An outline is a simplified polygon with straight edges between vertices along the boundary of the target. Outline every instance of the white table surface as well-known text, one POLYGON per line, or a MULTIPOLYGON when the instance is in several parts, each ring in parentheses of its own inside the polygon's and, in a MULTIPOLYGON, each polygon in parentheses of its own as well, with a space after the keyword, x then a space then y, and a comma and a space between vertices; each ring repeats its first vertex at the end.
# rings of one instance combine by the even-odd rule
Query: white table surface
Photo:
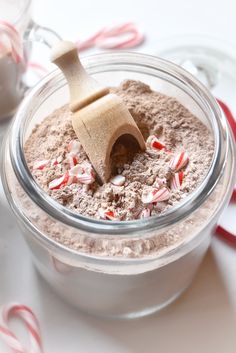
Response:
MULTIPOLYGON (((108 353, 170 353, 174 352, 189 353, 201 352, 214 353, 236 353, 236 249, 215 238, 210 249, 190 289, 175 303, 158 315, 134 321, 104 321, 80 314, 57 297, 37 274, 31 262, 30 254, 17 228, 13 217, 6 207, 1 191, 0 214, 0 305, 13 300, 31 306, 36 313, 41 324, 45 353, 75 353, 79 352, 94 353, 101 352, 108 353)), ((91 33, 102 26, 127 21, 134 21, 141 26, 149 39, 139 50, 148 53, 156 53, 158 46, 158 40, 164 37, 179 34, 206 34, 229 40, 236 46, 235 27, 236 4, 234 0, 226 0, 222 2, 210 0, 172 0, 167 1, 149 0, 120 0, 116 2, 108 0, 87 0, 83 2, 74 0, 42 0, 35 1, 34 17, 40 24, 51 27, 67 38, 74 39, 91 33)), ((236 207, 231 206, 223 218, 224 225, 236 232, 236 207)), ((0 353, 10 352, 0 341, 0 353)))

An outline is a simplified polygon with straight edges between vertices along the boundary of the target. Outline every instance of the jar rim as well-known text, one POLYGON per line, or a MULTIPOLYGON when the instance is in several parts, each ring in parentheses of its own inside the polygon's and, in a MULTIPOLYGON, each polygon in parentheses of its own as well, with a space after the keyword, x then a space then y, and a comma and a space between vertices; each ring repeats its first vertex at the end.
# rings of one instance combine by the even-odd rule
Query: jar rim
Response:
POLYGON ((57 70, 50 73, 43 79, 30 91, 21 104, 19 109, 16 115, 10 137, 10 156, 13 169, 20 184, 29 197, 44 211, 55 219, 72 227, 95 234, 105 234, 129 237, 135 232, 140 231, 144 232, 153 229, 159 230, 179 221, 186 217, 200 207, 207 197, 211 194, 218 182, 224 170, 228 150, 229 138, 226 120, 213 96, 196 78, 182 68, 170 62, 150 55, 131 52, 109 52, 81 58, 81 60, 86 69, 92 73, 98 72, 98 69, 109 67, 109 68, 122 65, 126 67, 134 65, 137 67, 147 67, 167 73, 183 84, 186 90, 194 92, 202 106, 206 109, 211 116, 212 127, 215 144, 215 148, 211 165, 203 181, 190 195, 186 197, 177 205, 171 208, 165 213, 145 219, 126 221, 113 221, 99 220, 80 215, 70 210, 57 202, 46 193, 37 183, 33 177, 28 167, 24 154, 24 128, 21 127, 26 124, 27 116, 27 108, 30 104, 31 99, 41 91, 46 88, 49 83, 53 83, 65 81, 62 74, 57 70), (221 143, 224 139, 225 143, 221 143))
POLYGON ((14 20, 13 24, 16 25, 20 22, 22 18, 28 10, 31 5, 32 1, 33 0, 26 0, 25 3, 19 11, 18 15, 17 16, 14 20))

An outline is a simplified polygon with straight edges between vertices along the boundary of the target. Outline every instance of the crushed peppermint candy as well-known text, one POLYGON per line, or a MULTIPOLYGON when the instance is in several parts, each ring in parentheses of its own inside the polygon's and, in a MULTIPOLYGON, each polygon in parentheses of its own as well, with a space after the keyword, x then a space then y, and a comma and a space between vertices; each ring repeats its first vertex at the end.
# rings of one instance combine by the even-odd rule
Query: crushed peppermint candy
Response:
POLYGON ((147 147, 155 150, 159 150, 166 149, 166 147, 164 143, 163 143, 159 140, 158 139, 155 135, 151 135, 147 138, 146 143, 146 145, 147 147))
POLYGON ((50 160, 42 160, 40 161, 36 161, 33 166, 33 169, 36 170, 42 170, 48 165, 49 161, 50 160))
POLYGON ((59 189, 64 186, 69 184, 71 181, 71 179, 68 172, 67 172, 60 177, 53 180, 49 183, 49 189, 51 190, 55 190, 59 189))
POLYGON ((176 172, 178 171, 187 165, 189 161, 189 157, 186 151, 181 151, 183 152, 178 153, 174 156, 170 162, 169 166, 172 171, 176 172))
POLYGON ((157 177, 155 180, 154 184, 152 184, 156 187, 161 188, 163 186, 167 185, 167 179, 165 178, 161 178, 157 177))
POLYGON ((110 180, 110 181, 113 185, 118 186, 123 186, 125 182, 126 178, 122 175, 117 175, 110 180))
POLYGON ((146 190, 143 191, 141 199, 144 204, 154 203, 158 202, 167 201, 170 197, 170 191, 165 187, 164 187, 160 189, 158 188, 153 188, 146 190))
POLYGON ((117 221, 120 220, 116 217, 115 216, 114 212, 110 210, 99 209, 98 212, 99 215, 101 219, 106 220, 110 220, 117 221))
POLYGON ((87 163, 78 164, 70 169, 69 174, 74 176, 77 180, 79 182, 83 184, 92 184, 95 180, 95 173, 92 167, 89 163, 85 162, 87 163))
POLYGON ((181 187, 184 177, 184 172, 182 171, 175 173, 174 174, 172 177, 171 182, 170 186, 171 184, 171 189, 174 190, 179 190, 181 187))
POLYGON ((60 164, 61 164, 62 160, 63 162, 63 157, 61 156, 58 157, 52 160, 51 164, 53 165, 51 166, 56 166, 60 164))
POLYGON ((108 218, 125 221, 138 219, 149 215, 156 216, 170 209, 172 205, 177 204, 197 188, 204 178, 210 166, 214 149, 214 140, 206 126, 194 116, 173 97, 169 97, 153 91, 143 83, 129 80, 117 87, 110 90, 122 98, 133 116, 147 143, 147 149, 134 154, 128 146, 118 143, 112 154, 112 175, 109 181, 102 185, 97 182, 94 171, 86 167, 84 163, 89 161, 87 156, 73 129, 71 122, 71 113, 67 105, 57 110, 35 127, 24 146, 26 160, 33 176, 41 187, 52 197, 76 213, 93 218, 101 219, 98 212, 100 208, 114 213, 108 213, 108 218), (39 170, 33 168, 35 161, 43 161, 48 160, 49 164, 39 166, 39 170), (66 173, 69 173, 69 180, 65 182, 66 173), (184 181, 182 181, 180 172, 184 172, 184 181), (48 139, 49 130, 53 132, 48 139))
POLYGON ((66 160, 69 164, 70 168, 72 168, 78 164, 79 162, 79 161, 78 157, 71 152, 67 154, 66 160))

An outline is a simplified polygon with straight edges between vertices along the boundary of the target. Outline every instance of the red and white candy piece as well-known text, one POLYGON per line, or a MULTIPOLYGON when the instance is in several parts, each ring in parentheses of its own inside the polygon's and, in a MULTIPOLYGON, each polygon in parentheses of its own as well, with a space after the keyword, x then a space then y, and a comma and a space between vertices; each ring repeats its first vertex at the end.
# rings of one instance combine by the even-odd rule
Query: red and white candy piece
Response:
POLYGON ((49 183, 49 189, 52 190, 56 190, 62 188, 63 186, 72 184, 74 181, 74 180, 73 176, 69 175, 69 172, 67 172, 60 177, 53 180, 49 183))
POLYGON ((81 146, 79 141, 75 140, 71 140, 69 144, 68 145, 68 152, 77 153, 78 153, 80 149, 80 145, 81 146))
POLYGON ((79 51, 87 49, 94 46, 98 48, 107 49, 122 49, 134 47, 142 43, 144 39, 144 35, 137 26, 133 23, 125 23, 121 25, 108 28, 103 28, 90 37, 84 40, 77 42, 77 46, 79 51))
POLYGON ((23 46, 21 38, 19 33, 14 26, 10 23, 6 21, 1 19, 0 22, 0 34, 4 34, 8 39, 10 43, 11 49, 11 54, 13 58, 13 60, 17 63, 21 62, 24 63, 23 46))
POLYGON ((73 153, 71 152, 67 154, 67 158, 66 159, 69 164, 70 168, 72 168, 78 164, 79 162, 78 157, 73 153))
POLYGON ((61 156, 58 157, 52 160, 51 164, 53 165, 51 166, 56 166, 62 162, 63 161, 63 157, 61 156))
POLYGON ((139 30, 135 24, 131 23, 126 23, 122 25, 109 28, 105 28, 103 32, 95 39, 95 46, 99 48, 106 49, 122 49, 134 47, 142 43, 144 39, 143 33, 139 30), (124 35, 128 36, 125 39, 124 35))
POLYGON ((48 165, 49 161, 50 160, 42 160, 40 161, 36 161, 33 166, 33 169, 36 170, 42 170, 48 165))
POLYGON ((42 342, 39 324, 37 319, 35 315, 31 309, 27 306, 15 303, 11 303, 7 305, 4 305, 1 310, 1 314, 3 323, 3 325, 0 325, 0 336, 11 350, 12 352, 17 353, 24 353, 28 352, 35 353, 42 353, 43 349, 42 346, 42 342), (27 350, 25 347, 11 330, 9 327, 9 321, 11 317, 19 318, 24 323, 28 333, 29 337, 29 346, 27 350))
POLYGON ((77 179, 77 181, 83 184, 92 184, 95 180, 95 174, 93 169, 90 164, 86 163, 78 165, 77 165, 70 169, 69 174, 77 179))
POLYGON ((99 215, 101 219, 106 220, 111 220, 115 221, 120 219, 116 218, 114 212, 110 210, 99 209, 98 212, 99 215))
POLYGON ((174 190, 179 190, 182 184, 184 176, 184 172, 182 171, 175 173, 172 178, 171 181, 171 189, 174 190))
POLYGON ((124 185, 126 178, 122 175, 117 175, 110 180, 110 182, 114 185, 116 186, 120 186, 124 185))
POLYGON ((168 200, 170 196, 170 193, 168 189, 164 187, 160 189, 158 188, 153 188, 149 191, 144 191, 142 195, 141 199, 144 204, 159 202, 168 200))
POLYGON ((151 216, 151 209, 149 208, 145 208, 140 212, 139 217, 140 219, 147 218, 151 216))
POLYGON ((147 147, 151 148, 155 150, 159 150, 166 149, 166 146, 159 140, 158 139, 155 135, 151 135, 151 137, 150 135, 146 141, 146 143, 147 147))
POLYGON ((169 166, 172 171, 176 172, 178 171, 187 165, 189 161, 189 157, 186 151, 181 151, 183 152, 178 153, 174 156, 170 162, 169 166))
POLYGON ((154 183, 154 186, 158 188, 159 188, 166 185, 167 183, 167 179, 165 178, 161 178, 157 177, 154 183))

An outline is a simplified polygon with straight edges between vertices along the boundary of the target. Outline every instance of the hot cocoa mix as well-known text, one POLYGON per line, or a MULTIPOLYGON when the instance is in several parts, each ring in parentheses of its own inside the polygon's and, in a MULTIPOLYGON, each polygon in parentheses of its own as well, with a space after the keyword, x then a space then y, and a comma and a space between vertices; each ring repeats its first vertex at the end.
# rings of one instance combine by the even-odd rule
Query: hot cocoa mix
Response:
POLYGON ((71 122, 71 113, 67 105, 55 111, 43 121, 40 125, 36 126, 25 145, 25 154, 30 170, 40 186, 52 197, 60 203, 78 213, 83 215, 100 219, 121 220, 132 220, 160 214, 179 202, 199 185, 204 178, 210 165, 214 148, 213 138, 209 130, 199 120, 174 98, 153 91, 145 84, 137 81, 127 80, 118 87, 110 90, 122 98, 140 129, 147 143, 147 151, 133 154, 132 150, 122 144, 117 143, 112 153, 113 175, 110 181, 102 186, 98 184, 88 159, 74 132, 71 122))

